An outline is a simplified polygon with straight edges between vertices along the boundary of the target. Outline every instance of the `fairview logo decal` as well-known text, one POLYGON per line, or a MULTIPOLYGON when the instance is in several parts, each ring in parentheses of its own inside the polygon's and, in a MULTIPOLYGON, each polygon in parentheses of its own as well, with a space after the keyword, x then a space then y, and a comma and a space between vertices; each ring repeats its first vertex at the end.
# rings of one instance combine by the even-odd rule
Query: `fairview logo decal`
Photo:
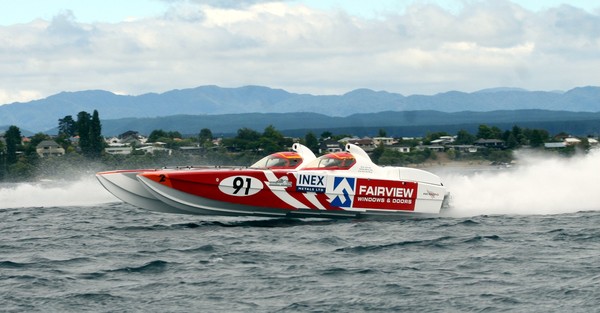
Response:
POLYGON ((388 210, 413 211, 415 206, 416 201, 418 184, 414 182, 402 182, 378 180, 358 179, 356 186, 356 193, 354 197, 353 207, 388 210))
POLYGON ((373 186, 366 186, 362 185, 364 186, 360 186, 358 195, 370 196, 387 197, 391 197, 412 198, 414 191, 414 189, 402 188, 395 187, 373 186))

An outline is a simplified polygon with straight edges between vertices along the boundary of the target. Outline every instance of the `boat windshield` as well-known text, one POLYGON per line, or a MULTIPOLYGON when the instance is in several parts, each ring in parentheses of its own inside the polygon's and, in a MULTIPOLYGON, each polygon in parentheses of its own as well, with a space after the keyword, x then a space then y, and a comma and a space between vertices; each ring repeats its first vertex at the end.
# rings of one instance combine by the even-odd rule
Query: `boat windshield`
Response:
POLYGON ((337 153, 331 153, 320 157, 309 163, 304 169, 316 169, 339 170, 346 170, 352 167, 356 162, 356 161, 352 154, 347 152, 339 152, 337 153))
POLYGON ((301 164, 303 159, 298 153, 294 152, 278 152, 265 157, 250 166, 251 168, 274 169, 293 169, 297 167, 301 164))

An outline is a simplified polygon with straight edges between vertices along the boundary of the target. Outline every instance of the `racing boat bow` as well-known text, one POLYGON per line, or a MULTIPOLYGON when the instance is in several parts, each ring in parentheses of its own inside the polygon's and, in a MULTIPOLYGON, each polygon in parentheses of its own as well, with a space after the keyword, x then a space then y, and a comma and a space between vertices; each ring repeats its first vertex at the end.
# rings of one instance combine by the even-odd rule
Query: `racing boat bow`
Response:
MULTIPOLYGON (((158 172, 163 173, 179 172, 180 173, 189 173, 205 171, 230 171, 234 168, 207 167, 184 167, 168 168, 160 170, 155 169, 117 170, 96 173, 96 177, 105 189, 121 200, 134 206, 155 212, 168 213, 190 214, 190 212, 170 205, 158 199, 141 183, 137 180, 137 175, 144 173, 158 172)), ((303 145, 298 144, 294 144, 292 148, 293 152, 280 152, 269 155, 254 163, 250 168, 257 169, 265 169, 269 168, 278 169, 297 169, 317 158, 312 151, 303 145)), ((204 212, 204 214, 213 214, 213 212, 204 212)))

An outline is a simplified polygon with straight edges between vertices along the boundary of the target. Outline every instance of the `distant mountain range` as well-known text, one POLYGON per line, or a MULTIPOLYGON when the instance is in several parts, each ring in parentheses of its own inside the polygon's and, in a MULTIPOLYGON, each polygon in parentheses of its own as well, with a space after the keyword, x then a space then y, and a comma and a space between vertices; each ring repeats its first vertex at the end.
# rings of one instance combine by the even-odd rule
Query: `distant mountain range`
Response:
POLYGON ((467 123, 535 122, 565 120, 591 120, 600 118, 595 112, 600 112, 600 87, 578 87, 565 92, 528 91, 514 88, 498 88, 469 93, 453 91, 430 96, 422 95, 405 96, 389 92, 358 89, 342 95, 315 95, 290 93, 284 90, 258 86, 248 86, 237 88, 223 88, 215 86, 203 86, 195 88, 169 91, 161 94, 152 93, 136 96, 123 96, 100 90, 64 92, 46 98, 25 103, 13 103, 0 106, 0 129, 9 125, 16 125, 32 132, 46 132, 56 127, 60 118, 71 114, 75 119, 78 112, 99 110, 105 135, 127 130, 145 131, 149 127, 178 130, 183 133, 195 133, 205 127, 217 132, 233 132, 243 126, 263 130, 265 123, 272 124, 279 129, 301 129, 336 127, 388 127, 434 125, 453 125, 467 123))

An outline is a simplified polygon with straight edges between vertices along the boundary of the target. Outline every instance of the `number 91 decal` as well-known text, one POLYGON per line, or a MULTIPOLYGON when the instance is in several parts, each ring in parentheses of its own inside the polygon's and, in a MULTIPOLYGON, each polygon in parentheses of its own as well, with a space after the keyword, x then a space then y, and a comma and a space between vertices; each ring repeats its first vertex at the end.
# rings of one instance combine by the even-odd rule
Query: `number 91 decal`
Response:
POLYGON ((253 195, 257 193, 263 189, 263 183, 259 180, 253 177, 247 176, 232 176, 234 177, 229 177, 223 180, 219 183, 219 187, 220 191, 228 195, 235 196, 248 196, 253 195))

